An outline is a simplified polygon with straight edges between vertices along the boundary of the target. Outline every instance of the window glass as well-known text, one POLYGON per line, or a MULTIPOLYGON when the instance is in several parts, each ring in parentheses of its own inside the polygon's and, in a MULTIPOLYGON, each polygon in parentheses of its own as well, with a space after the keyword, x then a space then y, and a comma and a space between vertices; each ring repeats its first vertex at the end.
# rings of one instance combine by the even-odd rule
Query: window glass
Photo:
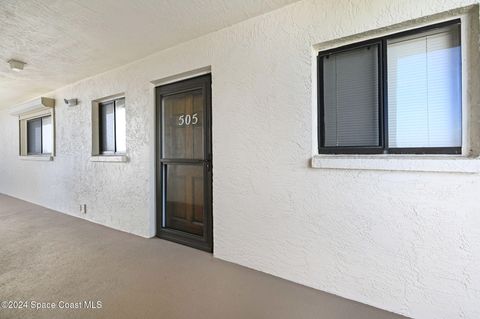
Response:
POLYGON ((27 154, 38 154, 42 153, 42 121, 40 117, 36 119, 28 120, 27 123, 27 154))
POLYGON ((455 25, 446 29, 406 38, 392 40, 388 42, 387 54, 388 58, 388 125, 389 147, 394 148, 439 147, 461 147, 461 55, 459 26, 455 25))
POLYGON ((104 103, 100 104, 100 152, 115 152, 115 123, 114 102, 104 103))
POLYGON ((203 236, 204 210, 204 170, 203 165, 182 165, 170 164, 165 166, 165 186, 168 191, 165 196, 165 210, 171 213, 165 215, 166 218, 164 226, 170 228, 191 233, 196 235, 203 236))
POLYGON ((163 146, 163 157, 173 159, 204 159, 204 95, 201 89, 182 93, 169 95, 162 99, 162 125, 164 137, 163 146))
POLYGON ((51 154, 53 149, 52 125, 52 116, 42 117, 42 153, 47 154, 51 154))
POLYGON ((126 153, 126 129, 125 106, 125 99, 123 98, 115 101, 115 128, 116 150, 117 153, 126 153))
POLYGON ((349 146, 379 146, 379 74, 378 57, 379 49, 378 45, 370 45, 323 57, 324 125, 324 146, 328 147, 349 146))

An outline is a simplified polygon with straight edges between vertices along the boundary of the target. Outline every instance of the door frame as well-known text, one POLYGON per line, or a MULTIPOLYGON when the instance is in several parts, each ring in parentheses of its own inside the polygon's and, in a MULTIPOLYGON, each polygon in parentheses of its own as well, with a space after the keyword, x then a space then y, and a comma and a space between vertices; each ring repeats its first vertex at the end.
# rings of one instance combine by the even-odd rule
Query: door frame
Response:
MULTIPOLYGON (((211 73, 155 87, 155 122, 155 160, 156 196, 156 236, 171 241, 209 252, 213 252, 213 207, 212 202, 213 198, 212 194, 213 190, 212 185, 212 135, 211 96, 211 73), (204 95, 204 109, 205 119, 204 123, 205 127, 204 132, 204 158, 203 163, 204 177, 204 227, 203 236, 199 236, 176 230, 163 227, 164 209, 164 163, 168 164, 169 159, 162 159, 162 134, 163 130, 162 123, 162 98, 161 97, 200 89, 201 89, 204 95)), ((182 164, 181 160, 170 160, 170 161, 180 165, 182 164)), ((183 164, 187 164, 191 163, 187 160, 183 160, 183 164)))

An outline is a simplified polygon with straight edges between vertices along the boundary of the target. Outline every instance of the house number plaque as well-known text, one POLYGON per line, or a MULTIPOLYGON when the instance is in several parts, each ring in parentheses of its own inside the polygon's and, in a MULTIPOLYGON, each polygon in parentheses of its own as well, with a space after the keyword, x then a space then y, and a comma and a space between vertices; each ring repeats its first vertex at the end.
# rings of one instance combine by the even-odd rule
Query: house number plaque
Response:
POLYGON ((186 126, 195 125, 197 124, 199 120, 198 117, 198 113, 195 113, 191 114, 183 114, 178 117, 178 120, 177 125, 180 126, 186 126))

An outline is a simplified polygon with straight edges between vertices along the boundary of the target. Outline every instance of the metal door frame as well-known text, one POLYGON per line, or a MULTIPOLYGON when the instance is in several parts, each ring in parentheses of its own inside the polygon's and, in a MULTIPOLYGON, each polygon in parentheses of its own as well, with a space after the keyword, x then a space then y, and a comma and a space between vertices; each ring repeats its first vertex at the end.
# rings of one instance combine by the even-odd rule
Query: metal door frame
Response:
POLYGON ((156 115, 156 147, 155 151, 156 167, 156 235, 161 238, 182 244, 205 251, 213 252, 213 223, 212 200, 212 140, 211 105, 211 74, 208 74, 156 87, 156 101, 155 105, 156 115), (187 159, 183 160, 177 159, 163 159, 163 153, 162 140, 163 136, 162 117, 162 98, 166 96, 190 91, 202 89, 204 100, 204 160, 199 160, 187 159), (165 210, 164 200, 165 188, 165 166, 169 163, 173 163, 181 165, 190 164, 202 164, 204 172, 204 227, 203 236, 194 235, 181 231, 163 227, 165 210))

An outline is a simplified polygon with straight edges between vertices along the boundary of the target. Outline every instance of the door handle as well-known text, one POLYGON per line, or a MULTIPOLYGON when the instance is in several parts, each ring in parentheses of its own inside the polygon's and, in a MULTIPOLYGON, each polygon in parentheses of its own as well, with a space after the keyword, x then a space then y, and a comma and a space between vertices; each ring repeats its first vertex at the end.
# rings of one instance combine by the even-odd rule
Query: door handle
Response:
POLYGON ((205 166, 206 164, 207 171, 208 171, 210 172, 212 168, 212 165, 211 160, 204 160, 205 166))
POLYGON ((205 163, 207 168, 207 171, 211 172, 212 168, 212 154, 208 154, 207 159, 204 160, 205 163))

